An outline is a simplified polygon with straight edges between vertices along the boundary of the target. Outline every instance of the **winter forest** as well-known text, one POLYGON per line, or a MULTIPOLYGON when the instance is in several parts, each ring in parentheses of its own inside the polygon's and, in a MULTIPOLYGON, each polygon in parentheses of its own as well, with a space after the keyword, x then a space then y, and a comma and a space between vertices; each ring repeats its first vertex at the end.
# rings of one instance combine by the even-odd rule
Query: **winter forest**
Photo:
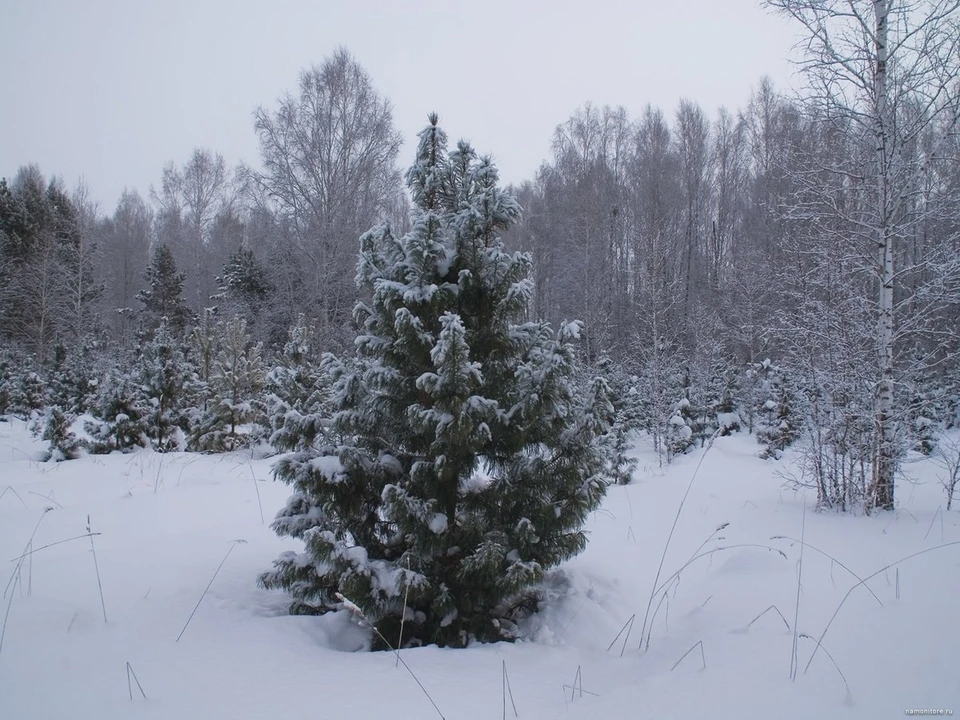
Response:
MULTIPOLYGON (((960 468, 960 4, 951 0, 768 0, 766 7, 791 19, 805 40, 795 49, 803 90, 786 94, 759 71, 746 107, 705 109, 692 97, 671 108, 583 104, 556 125, 551 152, 531 179, 503 187, 494 164, 443 122, 443 107, 426 108, 420 136, 403 139, 394 127, 390 101, 348 48, 335 50, 252 115, 260 157, 230 168, 215 148, 194 148, 158 170, 158 185, 125 191, 114 209, 99 205, 94 187, 66 187, 54 167, 0 168, 0 364, 0 426, 19 422, 43 451, 43 466, 67 467, 99 457, 149 457, 186 467, 197 458, 255 457, 282 486, 275 507, 256 497, 283 546, 248 584, 283 593, 284 611, 310 617, 351 610, 373 649, 453 647, 524 637, 532 617, 558 596, 550 571, 586 550, 588 519, 643 473, 697 472, 715 444, 737 436, 775 493, 798 492, 835 524, 896 517, 921 461, 939 467, 935 500, 949 513, 960 468)), ((669 590, 656 585, 646 612, 656 617, 669 590)), ((653 511, 671 518, 687 495, 653 511)), ((753 503, 748 495, 729 498, 737 509, 753 503)), ((796 619, 780 605, 788 629, 796 619)))

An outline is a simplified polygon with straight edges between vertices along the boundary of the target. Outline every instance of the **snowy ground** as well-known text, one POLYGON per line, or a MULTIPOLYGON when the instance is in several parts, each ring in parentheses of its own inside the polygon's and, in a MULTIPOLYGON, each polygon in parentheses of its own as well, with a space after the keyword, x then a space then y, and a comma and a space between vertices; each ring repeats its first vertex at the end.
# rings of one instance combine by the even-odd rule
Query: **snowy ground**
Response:
MULTIPOLYGON (((828 552, 862 578, 903 557, 947 543, 960 543, 960 514, 944 513, 936 466, 925 460, 907 466, 915 481, 900 485, 898 512, 869 517, 811 512, 811 498, 782 489, 781 464, 758 460, 752 437, 723 438, 706 454, 678 523, 660 579, 673 575, 722 522, 731 524, 700 551, 739 544, 773 546, 787 555, 756 547, 723 550, 697 561, 681 573, 653 623, 649 651, 638 650, 642 621, 667 535, 688 482, 704 451, 682 458, 666 471, 642 448, 635 484, 612 488, 602 508, 591 518, 589 549, 550 578, 551 605, 529 622, 527 640, 453 651, 429 647, 401 654, 447 720, 515 717, 508 698, 504 711, 503 668, 507 671, 518 718, 897 718, 912 708, 960 711, 960 544, 934 550, 876 575, 850 595, 823 639, 823 648, 804 672, 816 642, 799 636, 799 673, 790 681, 798 571, 801 545, 772 536, 805 537, 798 632, 818 638, 856 580, 849 571, 811 548, 828 552), (607 649, 632 615, 637 616, 621 657, 624 635, 607 649)), ((36 463, 42 445, 30 438, 21 421, 0 422, 0 580, 7 585, 33 532, 33 554, 0 603, 0 619, 8 612, 0 658, 0 719, 229 718, 427 718, 440 716, 407 671, 388 653, 349 652, 364 646, 364 634, 347 615, 288 617, 286 596, 256 588, 255 578, 281 550, 297 546, 276 537, 267 525, 286 497, 288 488, 269 479, 270 459, 142 452, 57 463, 36 463), (84 533, 89 514, 104 596, 101 604, 90 541, 86 538, 40 548, 84 533), (178 643, 178 637, 217 567, 230 554, 178 643), (145 700, 134 682, 129 698, 127 662, 141 682, 145 700)))

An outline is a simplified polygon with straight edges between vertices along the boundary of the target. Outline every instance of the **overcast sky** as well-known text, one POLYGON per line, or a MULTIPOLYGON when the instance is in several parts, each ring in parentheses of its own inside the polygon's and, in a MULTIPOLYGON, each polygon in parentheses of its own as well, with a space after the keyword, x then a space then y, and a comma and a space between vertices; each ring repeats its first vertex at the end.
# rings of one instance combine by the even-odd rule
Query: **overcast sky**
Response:
POLYGON ((108 213, 126 185, 146 195, 167 161, 185 162, 194 147, 208 147, 223 154, 230 165, 242 160, 255 165, 259 160, 251 113, 258 104, 272 109, 281 93, 296 88, 298 73, 344 45, 368 71, 378 91, 393 103, 395 124, 406 140, 400 159, 405 165, 411 157, 413 140, 430 111, 437 111, 451 139, 467 137, 479 151, 493 154, 507 183, 530 178, 549 153, 553 130, 584 103, 624 105, 634 118, 649 101, 672 116, 680 97, 697 100, 712 117, 718 107, 742 108, 762 74, 770 75, 779 88, 790 87, 793 28, 761 7, 758 0, 473 0, 333 0, 293 1, 0 0, 0 176, 12 177, 20 165, 37 162, 46 175, 59 174, 71 188, 82 176, 108 213))

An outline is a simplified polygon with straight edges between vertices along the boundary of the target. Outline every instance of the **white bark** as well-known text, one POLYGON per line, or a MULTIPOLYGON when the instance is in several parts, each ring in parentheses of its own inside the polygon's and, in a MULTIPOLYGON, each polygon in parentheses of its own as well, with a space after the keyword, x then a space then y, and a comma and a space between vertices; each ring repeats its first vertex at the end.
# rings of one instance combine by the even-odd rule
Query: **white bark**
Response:
POLYGON ((874 93, 876 112, 876 168, 877 216, 876 238, 880 271, 879 286, 877 335, 880 375, 875 404, 876 441, 877 446, 873 469, 874 502, 881 508, 892 509, 894 504, 894 475, 897 467, 894 409, 894 236, 891 226, 893 211, 889 149, 890 145, 889 133, 891 122, 888 106, 888 92, 887 81, 889 0, 873 0, 875 20, 874 41, 875 52, 874 93))
POLYGON ((875 378, 872 479, 866 505, 892 509, 901 420, 894 393, 898 379, 897 346, 918 333, 934 317, 950 271, 949 236, 928 241, 933 252, 911 268, 905 246, 932 224, 957 220, 954 210, 942 204, 925 205, 919 196, 926 177, 960 121, 960 4, 957 0, 768 0, 767 4, 800 22, 808 36, 804 42, 809 101, 817 120, 849 145, 843 156, 814 162, 811 176, 836 178, 836 188, 808 188, 829 218, 808 217, 822 235, 843 246, 845 254, 873 276, 877 294, 864 298, 874 313, 875 378), (905 277, 926 281, 927 286, 904 288, 905 277), (930 307, 918 310, 912 298, 921 298, 930 307))

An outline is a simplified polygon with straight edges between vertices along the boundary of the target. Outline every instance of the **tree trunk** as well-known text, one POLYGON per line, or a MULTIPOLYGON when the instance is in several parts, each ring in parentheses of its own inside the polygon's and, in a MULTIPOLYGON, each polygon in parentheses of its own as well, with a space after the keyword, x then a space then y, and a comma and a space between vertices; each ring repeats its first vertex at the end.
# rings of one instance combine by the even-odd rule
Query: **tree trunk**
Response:
POLYGON ((874 505, 882 509, 892 509, 894 505, 894 479, 896 468, 896 431, 894 415, 894 383, 893 352, 894 317, 894 233, 891 227, 892 217, 891 172, 888 142, 889 124, 887 96, 887 45, 889 0, 874 0, 876 65, 874 80, 874 88, 877 114, 875 136, 876 142, 877 220, 876 236, 880 274, 879 281, 879 310, 877 332, 877 347, 879 355, 880 377, 875 400, 875 458, 873 470, 874 505))

